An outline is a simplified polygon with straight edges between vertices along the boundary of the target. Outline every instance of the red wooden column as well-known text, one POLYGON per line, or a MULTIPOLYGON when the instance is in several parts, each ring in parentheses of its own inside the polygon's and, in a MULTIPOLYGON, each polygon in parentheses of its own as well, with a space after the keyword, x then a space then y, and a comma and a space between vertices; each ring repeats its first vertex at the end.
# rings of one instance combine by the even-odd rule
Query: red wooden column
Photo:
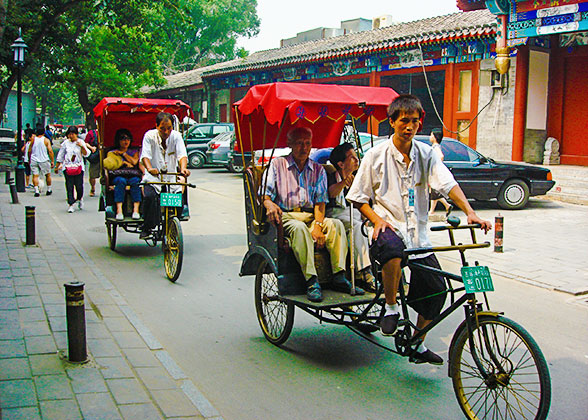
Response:
POLYGON ((529 63, 529 50, 527 46, 522 46, 518 48, 516 64, 515 97, 514 104, 513 138, 512 147, 512 161, 523 161, 524 137, 526 125, 527 101, 528 85, 529 63))

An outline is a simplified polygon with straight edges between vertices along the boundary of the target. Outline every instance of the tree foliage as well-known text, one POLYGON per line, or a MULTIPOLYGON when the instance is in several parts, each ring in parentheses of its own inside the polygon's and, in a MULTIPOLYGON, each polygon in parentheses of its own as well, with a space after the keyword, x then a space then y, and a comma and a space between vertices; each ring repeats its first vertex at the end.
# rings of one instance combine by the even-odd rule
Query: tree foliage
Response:
POLYGON ((94 105, 104 96, 136 96, 140 88, 146 85, 158 86, 164 82, 162 75, 190 69, 243 55, 236 47, 236 36, 253 36, 258 32, 259 20, 256 14, 256 0, 166 0, 159 2, 148 0, 0 0, 0 82, 2 86, 0 97, 0 110, 4 109, 8 95, 16 79, 9 45, 17 38, 19 26, 23 29, 23 37, 29 48, 25 73, 35 94, 43 104, 44 109, 51 109, 56 100, 63 101, 64 95, 74 95, 88 117, 94 105))

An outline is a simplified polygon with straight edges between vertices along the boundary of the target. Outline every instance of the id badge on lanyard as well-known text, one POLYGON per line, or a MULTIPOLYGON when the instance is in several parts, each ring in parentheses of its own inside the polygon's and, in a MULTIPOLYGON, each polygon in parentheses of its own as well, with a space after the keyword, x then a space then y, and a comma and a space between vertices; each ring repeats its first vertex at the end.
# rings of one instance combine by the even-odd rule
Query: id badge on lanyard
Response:
POLYGON ((414 210, 415 204, 415 191, 413 187, 409 187, 411 188, 408 188, 408 203, 410 208, 414 210))

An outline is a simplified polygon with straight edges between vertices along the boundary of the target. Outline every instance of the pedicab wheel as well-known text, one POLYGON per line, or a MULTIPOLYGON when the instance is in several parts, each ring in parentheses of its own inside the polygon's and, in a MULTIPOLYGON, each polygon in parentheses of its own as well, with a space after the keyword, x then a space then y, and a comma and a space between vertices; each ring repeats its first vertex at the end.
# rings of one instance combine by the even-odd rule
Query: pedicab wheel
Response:
POLYGON ((534 340, 526 330, 507 317, 482 316, 478 318, 470 341, 467 327, 462 323, 463 328, 457 330, 450 351, 450 374, 459 404, 468 419, 484 419, 507 418, 545 420, 549 411, 551 395, 550 375, 543 354, 534 340), (476 358, 483 369, 477 367, 476 358))
POLYGON ((273 344, 278 346, 284 343, 290 335, 293 326, 294 318, 294 308, 293 304, 284 302, 279 299, 278 282, 277 276, 273 271, 269 270, 267 261, 263 260, 259 265, 255 281, 255 303, 258 321, 267 340, 273 344))
POLYGON ((116 245, 117 235, 117 224, 115 223, 110 222, 106 222, 106 226, 108 239, 109 247, 112 250, 114 250, 116 245))
POLYGON ((167 277, 170 281, 175 282, 178 278, 180 274, 183 260, 183 237, 179 219, 176 217, 172 217, 169 222, 169 228, 167 234, 162 240, 164 252, 164 264, 167 277))

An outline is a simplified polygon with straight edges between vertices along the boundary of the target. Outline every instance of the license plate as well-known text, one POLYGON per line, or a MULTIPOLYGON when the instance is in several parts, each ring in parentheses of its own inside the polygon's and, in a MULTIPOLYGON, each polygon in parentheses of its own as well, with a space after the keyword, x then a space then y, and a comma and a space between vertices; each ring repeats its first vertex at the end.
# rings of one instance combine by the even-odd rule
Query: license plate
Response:
POLYGON ((180 193, 161 193, 160 198, 160 205, 163 207, 182 207, 182 194, 180 193))
POLYGON ((467 266, 461 268, 461 272, 466 292, 467 293, 485 292, 494 291, 493 283, 490 274, 488 266, 467 266))

